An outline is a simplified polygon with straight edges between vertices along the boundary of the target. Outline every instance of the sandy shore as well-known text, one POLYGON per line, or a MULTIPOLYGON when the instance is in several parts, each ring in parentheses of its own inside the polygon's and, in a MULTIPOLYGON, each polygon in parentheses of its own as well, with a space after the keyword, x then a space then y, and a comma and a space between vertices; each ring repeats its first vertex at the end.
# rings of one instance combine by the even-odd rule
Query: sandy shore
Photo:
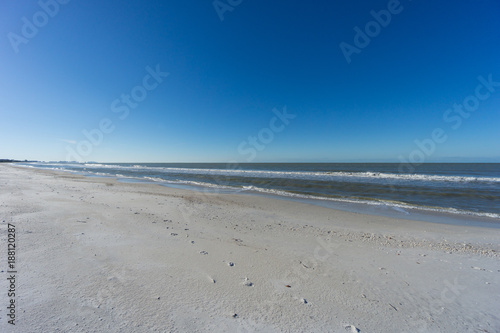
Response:
POLYGON ((87 178, 70 174, 27 169, 0 164, 0 237, 1 265, 0 332, 341 332, 377 332, 500 332, 500 229, 444 225, 343 212, 306 204, 254 196, 206 194, 154 185, 123 183, 103 178, 87 178), (16 326, 8 324, 9 286, 6 260, 8 223, 14 224, 16 232, 16 326))

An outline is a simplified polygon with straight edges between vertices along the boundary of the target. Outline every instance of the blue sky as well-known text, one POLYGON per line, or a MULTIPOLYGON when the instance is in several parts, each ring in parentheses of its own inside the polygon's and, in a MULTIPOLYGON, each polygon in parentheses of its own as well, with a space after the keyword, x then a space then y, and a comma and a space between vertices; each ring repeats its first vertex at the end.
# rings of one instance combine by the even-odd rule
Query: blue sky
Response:
POLYGON ((214 1, 70 1, 1 1, 0 84, 0 158, 118 162, 354 162, 500 162, 500 19, 500 4, 497 0, 432 2, 419 0, 350 2, 318 1, 311 3, 300 1, 226 0, 214 1), (454 104, 462 104, 468 100, 470 110, 453 111, 454 104), (358 48, 346 58, 340 44, 358 48), (432 138, 435 129, 441 129, 440 136, 432 138), (362 31, 357 40, 355 27, 362 31))

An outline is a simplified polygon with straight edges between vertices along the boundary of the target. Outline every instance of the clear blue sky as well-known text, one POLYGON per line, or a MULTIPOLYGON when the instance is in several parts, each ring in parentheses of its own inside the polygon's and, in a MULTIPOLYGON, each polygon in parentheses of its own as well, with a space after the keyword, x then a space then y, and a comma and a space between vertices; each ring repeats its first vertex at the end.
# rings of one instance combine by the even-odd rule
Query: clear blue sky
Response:
POLYGON ((477 78, 500 82, 500 3, 496 0, 437 1, 403 0, 398 4, 393 1, 314 1, 220 0, 218 13, 211 0, 155 1, 70 1, 63 5, 54 0, 42 0, 43 7, 38 1, 1 1, 0 84, 0 158, 51 160, 75 159, 75 153, 85 161, 120 162, 297 162, 393 161, 412 158, 416 161, 500 161, 500 86, 489 84, 489 91, 477 78), (340 45, 355 47, 356 26, 364 33, 368 23, 370 43, 358 38, 358 51, 351 54, 349 64, 340 45), (374 18, 370 11, 379 11, 392 9, 390 22, 381 12, 382 24, 369 24, 374 18), (453 104, 463 104, 466 98, 474 111, 453 111, 453 104), (284 109, 295 118, 280 120, 272 110, 282 113, 284 109), (439 142, 429 143, 436 127, 442 129, 439 142), (163 75, 156 79, 146 76, 158 66, 163 75), (105 134, 99 127, 104 118, 105 134), (420 148, 414 140, 425 143, 420 148), (91 140, 83 134, 89 130, 91 140))

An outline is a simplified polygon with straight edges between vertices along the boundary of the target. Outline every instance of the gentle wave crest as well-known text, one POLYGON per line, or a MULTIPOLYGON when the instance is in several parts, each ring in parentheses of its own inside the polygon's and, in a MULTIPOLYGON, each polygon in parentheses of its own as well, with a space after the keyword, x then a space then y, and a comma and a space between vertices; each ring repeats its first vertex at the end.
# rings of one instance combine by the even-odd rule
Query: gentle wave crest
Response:
MULTIPOLYGON (((128 166, 111 164, 87 163, 83 165, 85 168, 95 168, 118 169, 132 171, 154 171, 167 174, 172 173, 200 175, 237 176, 246 177, 307 179, 316 180, 320 180, 365 179, 382 180, 386 179, 412 181, 428 181, 451 182, 461 183, 466 182, 475 182, 500 183, 500 177, 482 177, 460 176, 434 175, 398 173, 364 172, 341 172, 337 171, 333 172, 323 171, 319 172, 297 171, 279 171, 257 170, 227 169, 180 168, 172 167, 162 167, 138 165, 128 166)), ((72 164, 68 165, 73 167, 82 165, 72 164)))
POLYGON ((290 171, 285 164, 276 170, 257 170, 251 165, 243 166, 247 169, 228 169, 213 167, 201 168, 196 165, 189 167, 166 165, 119 164, 103 163, 18 163, 22 166, 72 172, 92 176, 109 177, 168 185, 191 186, 201 190, 226 191, 233 193, 242 192, 250 192, 302 199, 309 199, 381 206, 386 206, 407 213, 408 208, 436 212, 440 212, 500 219, 500 214, 494 203, 499 199, 498 185, 500 178, 494 171, 487 174, 464 172, 464 176, 435 174, 407 174, 390 172, 354 171, 329 171, 325 170, 311 171, 290 171))

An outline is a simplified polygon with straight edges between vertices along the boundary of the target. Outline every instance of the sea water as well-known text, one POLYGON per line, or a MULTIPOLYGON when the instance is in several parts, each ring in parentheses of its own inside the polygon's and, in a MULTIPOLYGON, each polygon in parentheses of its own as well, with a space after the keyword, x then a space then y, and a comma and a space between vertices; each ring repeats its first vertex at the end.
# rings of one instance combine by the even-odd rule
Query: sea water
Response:
POLYGON ((236 164, 214 163, 87 163, 65 162, 31 162, 17 164, 38 168, 66 171, 92 176, 112 177, 127 181, 151 182, 169 186, 192 188, 211 192, 248 193, 271 195, 302 200, 318 200, 324 203, 330 202, 388 207, 407 214, 410 209, 500 219, 500 163, 433 163, 423 164, 415 168, 414 172, 405 171, 398 163, 248 163, 236 164))

